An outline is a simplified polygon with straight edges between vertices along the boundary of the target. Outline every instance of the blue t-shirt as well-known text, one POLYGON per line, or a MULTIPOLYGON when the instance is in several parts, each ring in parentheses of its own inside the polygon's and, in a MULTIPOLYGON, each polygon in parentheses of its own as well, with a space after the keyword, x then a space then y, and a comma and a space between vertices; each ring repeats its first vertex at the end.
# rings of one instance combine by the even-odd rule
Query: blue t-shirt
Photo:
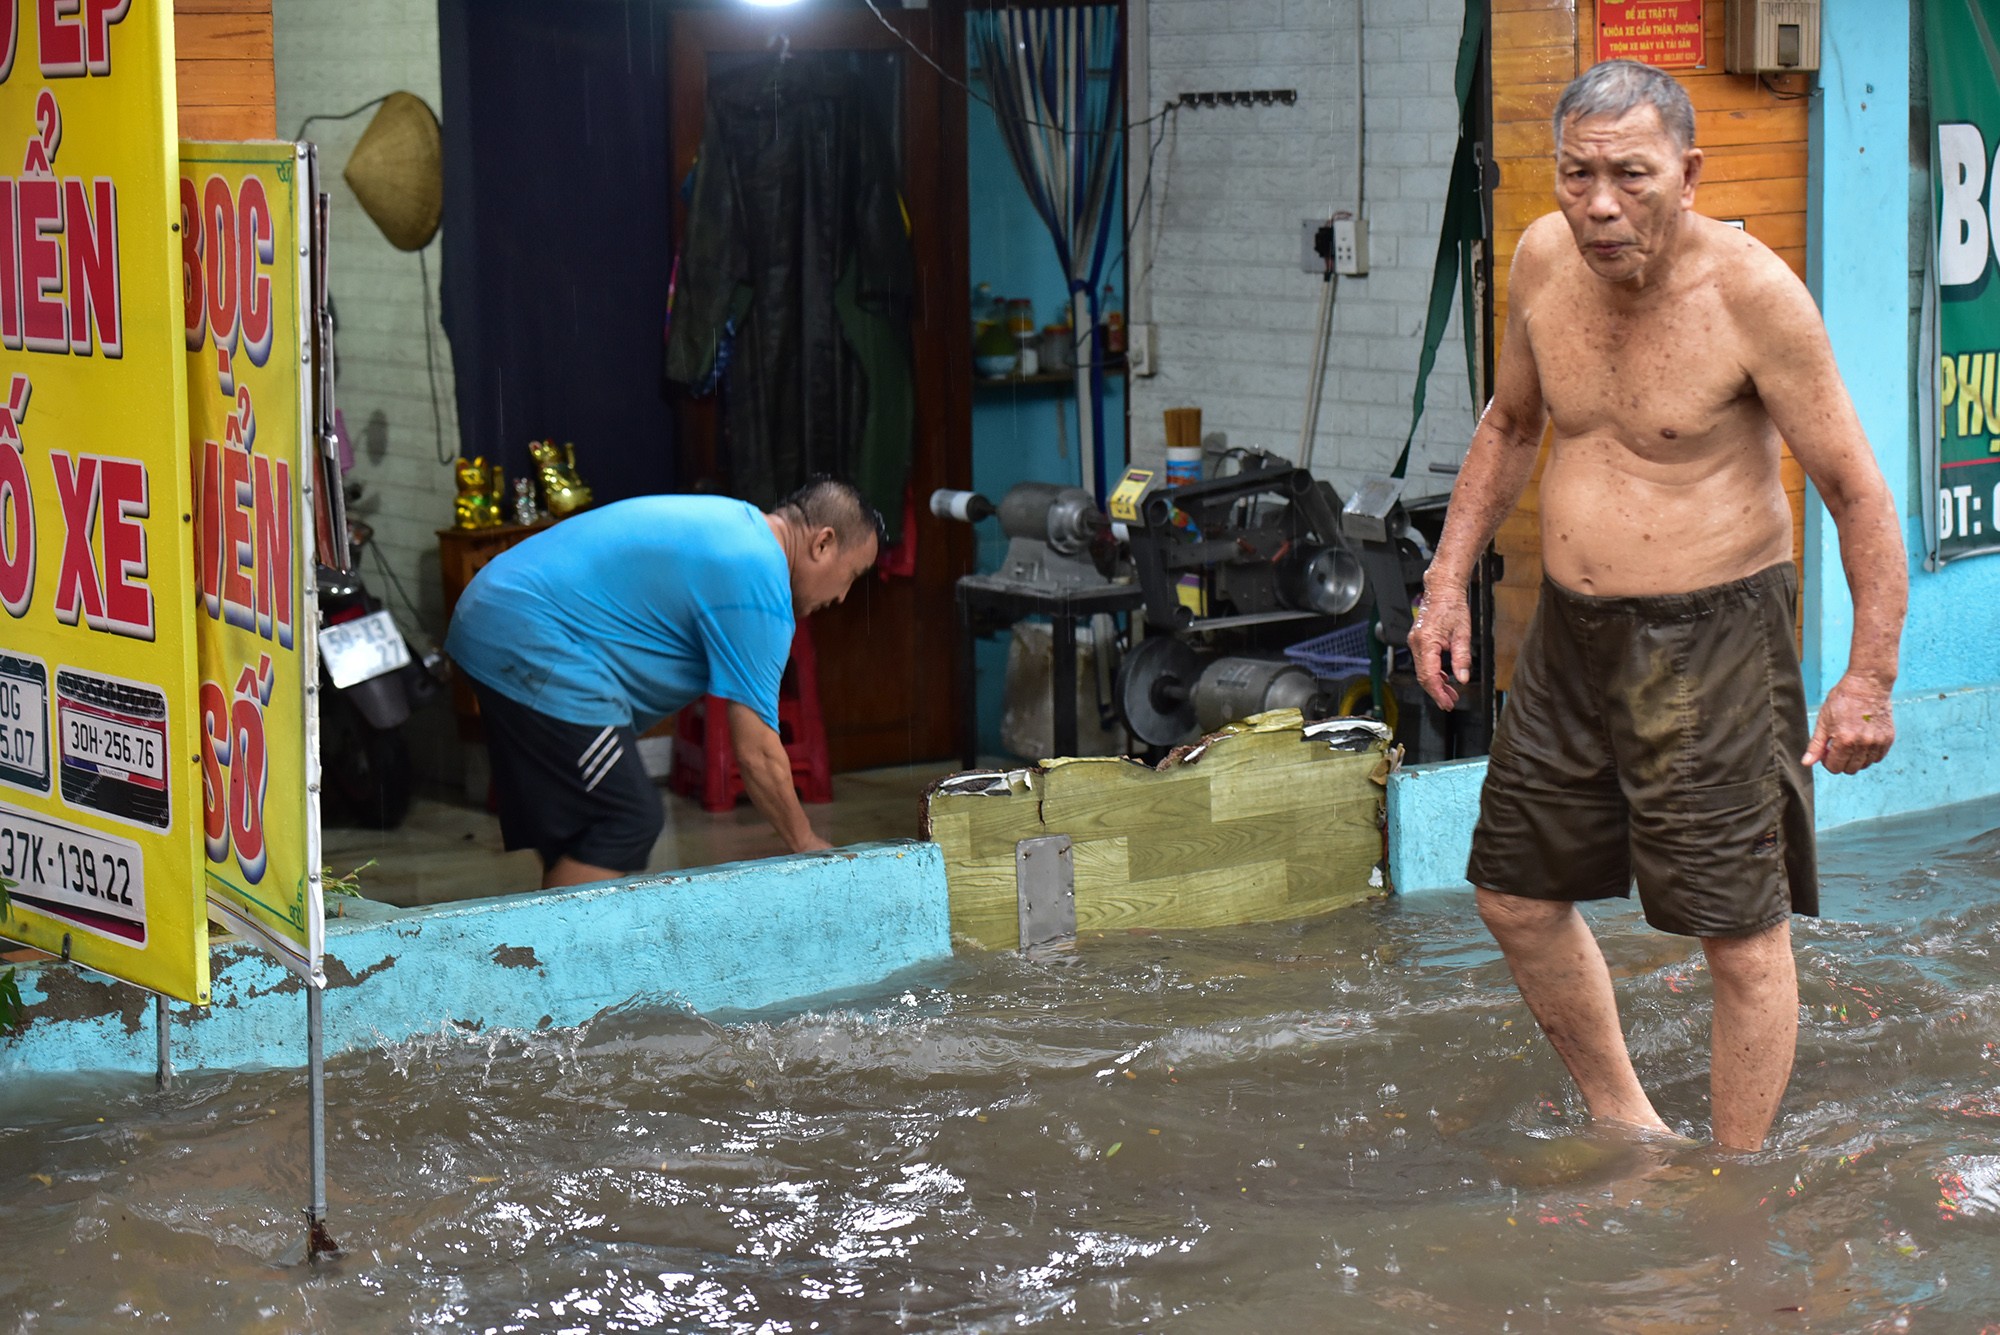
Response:
POLYGON ((581 724, 647 727, 707 693, 740 702, 777 729, 779 687, 795 628, 787 560, 764 515, 749 503, 719 497, 679 495, 636 497, 577 514, 500 554, 474 577, 453 613, 445 648, 457 665, 487 687, 553 718, 581 724))

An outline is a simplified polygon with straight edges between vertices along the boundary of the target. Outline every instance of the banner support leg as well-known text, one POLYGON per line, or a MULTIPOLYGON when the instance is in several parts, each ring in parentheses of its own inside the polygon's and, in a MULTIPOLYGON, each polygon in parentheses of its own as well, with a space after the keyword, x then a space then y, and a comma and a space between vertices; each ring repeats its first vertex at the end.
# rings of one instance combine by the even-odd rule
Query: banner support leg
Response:
POLYGON ((158 1089, 164 1091, 171 1088, 173 1077, 170 1036, 170 1020, 167 996, 155 993, 155 1012, 157 1039, 157 1062, 156 1079, 158 1089))
POLYGON ((307 1001, 309 1064, 308 1078, 310 1113, 309 1147, 310 1181, 308 1260, 315 1263, 321 1256, 338 1255, 340 1249, 326 1228, 325 1101, 323 1038, 323 1003, 324 989, 309 983, 306 988, 307 1001))

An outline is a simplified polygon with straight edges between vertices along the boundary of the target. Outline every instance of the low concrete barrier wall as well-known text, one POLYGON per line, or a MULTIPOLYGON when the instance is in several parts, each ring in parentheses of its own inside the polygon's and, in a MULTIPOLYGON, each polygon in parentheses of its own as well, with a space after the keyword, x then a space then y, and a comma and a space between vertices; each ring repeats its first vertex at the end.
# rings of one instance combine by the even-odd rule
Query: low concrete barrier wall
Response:
MULTIPOLYGON (((570 1026, 634 998, 703 1011, 755 1008, 878 982, 896 971, 950 954, 948 897, 937 846, 910 842, 870 845, 642 878, 560 892, 525 894, 411 911, 363 903, 327 925, 326 1049, 328 1057, 458 1025, 476 1029, 570 1026)), ((157 1060, 151 993, 70 966, 42 964, 18 970, 27 1019, 18 1034, 0 1037, 0 1076, 92 1070, 153 1071, 157 1060)), ((256 947, 234 942, 216 948, 211 1007, 171 1006, 176 1069, 304 1065, 306 1055, 303 984, 256 947)))
MULTIPOLYGON (((2000 684, 1946 691, 1917 693, 1895 699, 1897 741, 1886 760, 1858 775, 1815 775, 1815 813, 1820 830, 2000 795, 2000 684)), ((1487 763, 1482 759, 1405 768, 1390 776, 1387 804, 1391 882, 1399 893, 1465 888, 1464 872, 1487 763)))

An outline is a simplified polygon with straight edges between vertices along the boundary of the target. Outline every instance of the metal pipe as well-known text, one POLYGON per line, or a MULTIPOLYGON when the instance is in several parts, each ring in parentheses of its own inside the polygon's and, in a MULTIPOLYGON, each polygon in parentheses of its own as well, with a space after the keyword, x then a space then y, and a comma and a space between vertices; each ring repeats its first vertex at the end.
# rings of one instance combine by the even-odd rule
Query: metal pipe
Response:
POLYGON ((1145 277, 1150 266, 1152 238, 1148 228, 1140 224, 1155 205, 1151 197, 1142 203, 1136 196, 1134 170, 1143 170, 1148 161, 1148 137, 1152 131, 1145 123, 1150 112, 1150 27, 1149 0, 1126 0, 1126 139, 1125 172, 1126 233, 1131 239, 1126 248, 1126 312, 1130 325, 1143 325, 1152 321, 1151 288, 1145 277))
POLYGON ((1357 223, 1364 218, 1365 190, 1364 161, 1365 133, 1365 63, 1364 58, 1365 0, 1355 0, 1355 42, 1354 65, 1355 104, 1354 117, 1354 215, 1357 223))
POLYGON ((1324 276, 1304 415, 1297 456, 1297 465, 1302 468, 1310 468, 1314 451, 1318 412, 1323 393, 1323 382, 1326 369, 1326 356, 1331 324, 1331 311, 1337 278, 1330 273, 1324 276))
POLYGON ((326 1229, 325 1091, 323 1029, 323 988, 308 983, 306 990, 307 1003, 309 1118, 309 1164, 310 1186, 308 1260, 316 1261, 320 1256, 339 1251, 326 1229))
POLYGON ((170 1020, 167 997, 162 994, 155 994, 155 1011, 157 1038, 157 1062, 156 1077, 157 1087, 164 1091, 171 1087, 173 1075, 170 1038, 170 1020))

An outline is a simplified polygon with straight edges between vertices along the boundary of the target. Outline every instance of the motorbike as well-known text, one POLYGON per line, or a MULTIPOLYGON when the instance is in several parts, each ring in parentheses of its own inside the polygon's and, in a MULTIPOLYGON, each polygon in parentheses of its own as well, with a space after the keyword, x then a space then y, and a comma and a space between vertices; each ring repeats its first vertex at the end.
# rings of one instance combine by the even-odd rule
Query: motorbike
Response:
POLYGON ((345 572, 322 564, 316 566, 319 610, 321 795, 326 816, 367 828, 394 829, 406 819, 412 795, 413 775, 404 726, 413 710, 439 690, 439 655, 416 656, 386 606, 368 590, 361 576, 360 554, 373 535, 364 523, 348 521, 351 560, 345 572))

